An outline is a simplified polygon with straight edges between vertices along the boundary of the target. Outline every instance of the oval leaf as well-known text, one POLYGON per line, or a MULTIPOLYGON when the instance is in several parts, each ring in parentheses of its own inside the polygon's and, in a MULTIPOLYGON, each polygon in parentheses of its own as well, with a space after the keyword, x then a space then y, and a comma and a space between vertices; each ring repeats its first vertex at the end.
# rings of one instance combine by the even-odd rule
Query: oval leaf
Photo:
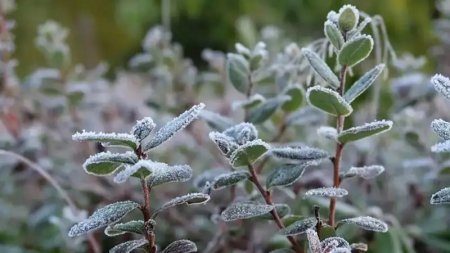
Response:
POLYGON ((250 178, 250 174, 246 171, 234 171, 232 172, 220 175, 214 179, 214 180, 211 185, 213 190, 218 190, 238 183, 239 182, 247 179, 250 178))
POLYGON ((134 164, 138 161, 138 157, 132 151, 121 154, 119 153, 112 153, 108 151, 106 152, 102 152, 91 156, 84 162, 83 167, 86 173, 98 176, 103 176, 112 174, 119 167, 124 164, 134 164))
POLYGON ((158 167, 160 168, 157 169, 152 171, 152 173, 147 179, 147 184, 152 187, 166 183, 173 182, 185 182, 191 179, 192 175, 192 170, 190 166, 188 165, 177 165, 175 166, 169 166, 165 168, 158 167))
POLYGON ((306 232, 308 242, 311 253, 322 253, 320 241, 317 232, 313 229, 307 229, 306 232))
POLYGON ((97 210, 87 219, 72 226, 68 234, 70 238, 71 237, 78 236, 107 225, 115 222, 119 220, 123 217, 129 212, 141 206, 137 203, 132 201, 124 201, 122 202, 117 202, 106 206, 97 210))
POLYGON ((260 216, 269 212, 273 210, 274 206, 270 205, 253 203, 244 203, 240 202, 238 203, 234 203, 232 204, 224 210, 221 214, 222 219, 227 222, 237 220, 244 219, 248 219, 254 217, 260 216))
POLYGON ((271 152, 275 157, 280 158, 303 162, 319 160, 324 159, 328 157, 328 153, 325 151, 317 148, 313 148, 304 146, 305 147, 287 147, 273 148, 272 147, 271 152))
POLYGON ((302 52, 303 54, 306 58, 314 71, 323 79, 329 84, 335 87, 339 87, 339 83, 340 83, 338 78, 325 62, 314 52, 311 50, 303 47, 302 52))
POLYGON ((258 136, 258 132, 255 126, 251 123, 243 122, 229 128, 222 133, 233 139, 235 143, 239 144, 237 145, 242 145, 250 141, 256 140, 258 136))
POLYGON ((290 97, 290 99, 282 104, 282 109, 287 112, 291 112, 296 110, 301 106, 303 102, 304 92, 302 88, 298 86, 289 86, 284 92, 284 94, 290 97))
POLYGON ((276 186, 285 186, 290 185, 299 179, 303 174, 307 166, 311 165, 310 164, 306 162, 300 162, 302 163, 294 164, 286 164, 274 169, 267 177, 266 183, 266 187, 269 188, 276 186))
POLYGON ((223 131, 228 128, 234 125, 234 124, 233 120, 229 118, 214 112, 206 110, 202 110, 199 116, 199 117, 207 122, 209 126, 213 128, 218 131, 223 131))
POLYGON ((353 29, 355 29, 359 21, 359 12, 354 6, 350 5, 344 5, 339 11, 339 16, 338 21, 339 27, 343 32, 347 32, 353 29))
POLYGON ((247 166, 253 163, 259 158, 267 152, 269 148, 268 144, 267 144, 259 139, 252 141, 248 142, 241 146, 233 152, 230 158, 230 162, 233 167, 236 167, 247 166))
POLYGON ((364 179, 372 179, 380 175, 380 174, 384 172, 385 168, 383 166, 379 165, 369 165, 371 166, 355 167, 351 167, 346 173, 345 171, 344 177, 352 177, 356 176, 360 177, 364 179))
POLYGON ((327 20, 324 25, 324 33, 327 38, 335 48, 335 49, 339 50, 341 49, 343 44, 344 44, 344 39, 342 34, 339 30, 337 26, 332 22, 328 20, 327 20))
MULTIPOLYGON (((277 213, 280 218, 282 218, 290 214, 291 210, 288 204, 274 204, 274 211, 275 209, 277 213)), ((273 220, 273 216, 270 213, 266 213, 262 215, 257 217, 257 219, 273 220)))
POLYGON ((119 183, 124 183, 128 178, 132 176, 140 178, 145 178, 149 176, 153 171, 164 170, 169 167, 168 166, 168 165, 164 163, 155 162, 150 160, 139 160, 138 162, 133 165, 129 166, 127 166, 122 170, 116 174, 114 178, 114 182, 119 183))
POLYGON ((384 222, 382 221, 369 216, 366 216, 362 217, 358 217, 346 219, 339 221, 339 223, 355 224, 365 230, 379 232, 387 232, 388 230, 388 225, 384 222))
POLYGON ((272 98, 267 100, 259 106, 249 111, 247 120, 252 123, 259 124, 264 122, 270 118, 276 111, 280 105, 281 105, 290 98, 282 96, 284 97, 278 97, 272 98))
POLYGON ((382 72, 384 70, 385 66, 384 64, 379 64, 369 71, 367 72, 361 77, 346 91, 344 95, 344 99, 349 103, 351 103, 359 96, 370 87, 382 72))
POLYGON ((142 140, 148 136, 149 136, 152 131, 155 127, 156 125, 151 117, 147 117, 143 119, 136 122, 136 124, 132 127, 131 134, 133 134, 138 140, 142 140))
POLYGON ((325 239, 321 242, 321 246, 322 252, 349 253, 351 253, 351 248, 349 243, 344 239, 340 237, 330 237, 325 239))
POLYGON ((99 142, 106 146, 121 146, 128 147, 134 150, 138 147, 139 143, 138 139, 134 135, 122 133, 114 133, 92 132, 86 132, 84 129, 82 132, 78 132, 72 135, 72 139, 76 141, 90 141, 99 142))
POLYGON ((284 235, 295 235, 304 233, 309 229, 315 227, 317 223, 317 219, 314 217, 309 217, 301 220, 299 220, 288 226, 287 227, 280 230, 280 233, 284 235))
POLYGON ((139 240, 135 240, 129 241, 116 245, 116 246, 109 250, 109 253, 128 253, 134 250, 147 244, 148 242, 147 240, 143 239, 139 240))
POLYGON ((430 203, 433 204, 450 204, 450 187, 449 187, 442 189, 432 195, 431 198, 430 203))
POLYGON ((315 86, 308 89, 306 97, 309 104, 329 114, 337 116, 338 115, 347 116, 352 113, 353 109, 349 103, 336 92, 330 89, 319 86, 315 86))
POLYGON ((177 240, 168 245, 162 252, 163 253, 188 253, 195 252, 198 250, 196 245, 194 242, 187 240, 177 240))
POLYGON ((325 187, 321 188, 311 189, 306 192, 305 191, 305 196, 310 197, 308 196, 313 196, 332 197, 342 197, 348 195, 348 191, 342 188, 328 187, 325 187))
POLYGON ((229 158, 234 151, 238 148, 238 144, 235 142, 233 138, 229 136, 222 133, 214 132, 210 132, 209 134, 209 138, 214 142, 222 153, 224 155, 229 158))
POLYGON ((142 220, 134 220, 124 223, 118 223, 113 225, 109 225, 104 231, 106 235, 111 236, 115 236, 123 234, 128 232, 140 234, 144 234, 144 221, 142 220))
POLYGON ((227 61, 226 66, 227 76, 229 81, 236 89, 242 93, 246 93, 248 89, 249 85, 249 79, 250 73, 249 64, 247 60, 243 56, 236 54, 229 53, 227 56, 227 61))
POLYGON ((154 211, 152 218, 155 218, 160 212, 172 207, 179 205, 185 204, 189 205, 198 204, 203 204, 209 201, 210 197, 208 194, 202 193, 190 193, 185 195, 177 197, 167 202, 161 206, 161 207, 154 211))
POLYGON ((368 57, 371 52, 373 48, 374 43, 372 37, 368 35, 361 35, 346 42, 343 46, 339 53, 337 58, 338 62, 341 66, 346 66, 351 67, 359 63, 368 57))
POLYGON ((382 120, 380 121, 376 121, 369 123, 363 124, 365 125, 350 128, 343 131, 338 135, 338 141, 341 143, 345 143, 354 141, 378 134, 388 131, 392 128, 393 122, 388 120, 382 120))

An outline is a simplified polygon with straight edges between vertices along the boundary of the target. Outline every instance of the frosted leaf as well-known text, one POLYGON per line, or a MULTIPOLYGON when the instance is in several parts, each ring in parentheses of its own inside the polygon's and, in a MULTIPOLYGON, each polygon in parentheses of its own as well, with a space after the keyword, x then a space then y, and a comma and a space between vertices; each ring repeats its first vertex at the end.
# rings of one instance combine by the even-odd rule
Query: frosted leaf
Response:
POLYGON ((232 53, 228 53, 226 63, 226 70, 228 82, 232 84, 238 91, 242 93, 246 93, 249 87, 249 83, 250 67, 248 61, 241 55, 232 53))
POLYGON ((389 131, 392 127, 393 126, 393 122, 389 120, 382 120, 380 121, 376 121, 364 124, 364 125, 353 127, 345 130, 341 132, 338 136, 338 141, 341 143, 345 143, 354 141, 389 131))
POLYGON ((433 85, 436 91, 437 91, 441 94, 448 99, 450 99, 450 79, 440 74, 436 74, 431 78, 431 82, 433 85))
POLYGON ((308 161, 319 160, 324 159, 328 157, 328 153, 325 151, 317 148, 305 147, 282 147, 278 148, 271 148, 271 152, 275 157, 292 160, 296 161, 300 161, 304 162, 308 161))
POLYGON ((331 253, 351 253, 351 250, 346 248, 340 247, 339 248, 335 248, 328 252, 331 253))
POLYGON ((148 142, 143 144, 143 150, 146 151, 159 145, 171 138, 175 133, 181 130, 191 123, 194 120, 198 117, 201 111, 205 106, 202 102, 201 104, 195 105, 188 110, 178 116, 170 121, 158 130, 152 138, 148 142))
POLYGON ((143 119, 136 122, 136 124, 132 127, 131 132, 137 139, 142 141, 145 138, 150 135, 150 134, 155 127, 156 125, 151 117, 147 117, 143 119))
POLYGON ((332 140, 336 140, 338 134, 336 128, 327 126, 320 126, 317 130, 317 134, 322 137, 326 139, 332 140))
POLYGON ((235 46, 235 48, 238 53, 246 56, 249 57, 251 53, 250 49, 246 47, 240 43, 236 43, 235 46))
POLYGON ((431 151, 437 153, 446 152, 450 152, 450 140, 447 140, 447 141, 439 143, 436 144, 431 147, 431 151))
POLYGON ((72 139, 76 141, 92 141, 99 142, 107 146, 124 146, 132 148, 134 151, 138 147, 139 143, 138 139, 134 135, 123 133, 114 133, 92 132, 88 132, 84 130, 82 132, 78 132, 72 135, 72 139))
POLYGON ((234 124, 233 120, 229 118, 214 112, 206 110, 202 110, 199 116, 199 117, 207 122, 209 126, 219 131, 223 131, 228 128, 234 125, 234 124))
POLYGON ((360 35, 358 36, 353 36, 350 40, 346 41, 341 49, 338 54, 337 61, 342 66, 346 66, 351 67, 359 63, 365 59, 369 56, 373 48, 374 42, 371 36, 367 35, 360 35))
POLYGON ((161 167, 157 167, 152 170, 152 174, 147 178, 147 182, 149 186, 153 187, 162 184, 170 182, 185 182, 191 179, 192 175, 192 168, 188 165, 174 165, 176 166, 161 167))
POLYGON ((274 206, 270 205, 254 203, 250 203, 238 202, 239 203, 234 203, 232 204, 224 210, 221 214, 222 219, 227 222, 236 220, 253 218, 254 217, 260 216, 269 212, 273 210, 274 206))
POLYGON ((76 224, 77 225, 72 226, 68 234, 69 237, 79 236, 88 232, 99 228, 115 222, 119 220, 123 217, 129 212, 141 206, 137 203, 132 201, 124 201, 122 202, 117 202, 106 206, 97 210, 87 219, 76 224))
POLYGON ((244 101, 236 101, 232 103, 232 110, 236 110, 240 108, 244 108, 247 109, 252 108, 266 101, 266 99, 260 94, 254 94, 246 100, 244 101))
POLYGON ((384 222, 375 218, 368 216, 364 216, 362 217, 358 217, 346 219, 339 221, 339 223, 343 223, 354 224, 360 227, 365 230, 379 232, 387 232, 388 230, 388 225, 384 222))
POLYGON ((128 178, 132 176, 136 176, 142 178, 144 178, 150 175, 154 170, 158 170, 158 169, 162 170, 168 168, 168 165, 164 163, 156 162, 148 160, 139 160, 138 162, 133 165, 129 166, 126 166, 123 170, 116 174, 114 178, 114 182, 119 183, 124 183, 128 178))
POLYGON ((208 194, 202 193, 190 193, 185 195, 174 198, 162 205, 161 207, 154 211, 152 218, 155 218, 160 212, 172 207, 179 205, 185 204, 190 205, 199 204, 203 204, 209 201, 210 197, 208 194))
POLYGON ((368 251, 368 245, 365 243, 353 243, 350 245, 352 250, 362 251, 364 252, 368 251))
POLYGON ((239 182, 247 179, 250 178, 250 174, 246 171, 240 170, 239 171, 235 171, 217 176, 211 184, 213 190, 218 190, 238 183, 239 182))
POLYGON ((304 47, 301 51, 308 61, 314 71, 324 80, 329 84, 335 87, 339 87, 339 79, 329 67, 316 53, 309 49, 305 48, 304 47))
POLYGON ((286 164, 276 168, 272 170, 270 174, 267 176, 266 183, 266 187, 269 188, 276 186, 286 186, 290 185, 298 180, 303 174, 305 170, 311 163, 305 162, 301 162, 296 164, 286 164))
POLYGON ((341 7, 338 14, 339 16, 338 21, 339 27, 344 33, 349 31, 355 29, 359 21, 359 12, 356 8, 355 6, 347 4, 341 7))
POLYGON ((430 200, 430 204, 450 204, 450 187, 448 187, 440 190, 432 195, 430 200))
POLYGON ((437 134, 439 135, 439 137, 445 140, 450 140, 450 122, 445 121, 441 119, 436 119, 432 121, 431 126, 432 130, 437 134))
MULTIPOLYGON (((282 218, 290 214, 291 210, 288 204, 274 204, 274 211, 275 209, 277 213, 280 218, 282 218)), ((266 213, 262 215, 255 218, 262 219, 273 220, 273 216, 270 213, 266 213)))
POLYGON ((350 115, 353 111, 352 107, 340 94, 333 90, 316 85, 317 86, 310 87, 307 91, 306 95, 308 103, 312 106, 317 108, 329 114, 336 116, 340 115, 342 116, 346 116, 350 115))
POLYGON ((183 239, 185 240, 178 240, 173 242, 166 247, 162 252, 163 253, 188 253, 197 252, 198 250, 195 243, 191 241, 187 240, 183 239))
POLYGON ((306 197, 314 196, 331 197, 331 198, 338 197, 343 197, 347 195, 348 195, 348 191, 342 188, 329 187, 325 187, 321 188, 311 189, 304 193, 306 197))
POLYGON ((252 141, 258 138, 258 132, 254 125, 251 123, 243 122, 229 128, 224 131, 223 134, 224 134, 234 139, 234 140, 237 144, 242 145, 250 141, 252 141))
POLYGON ((344 39, 342 34, 339 30, 336 24, 328 20, 324 23, 324 33, 328 40, 329 40, 336 50, 340 50, 342 46, 344 43, 344 39))
POLYGON ((119 223, 111 225, 108 226, 104 231, 107 236, 115 236, 124 234, 128 232, 140 234, 144 234, 144 221, 142 220, 134 220, 124 223, 119 223))
POLYGON ((325 239, 321 242, 321 246, 322 252, 345 252, 350 253, 351 249, 351 248, 348 242, 344 239, 340 237, 330 237, 325 239), (346 251, 332 251, 337 249, 339 250, 344 249, 348 250, 346 251))
POLYGON ((312 253, 322 253, 321 249, 321 245, 320 240, 317 233, 314 229, 307 229, 306 231, 307 239, 309 244, 309 248, 311 252, 312 253))
POLYGON ((248 115, 248 121, 253 122, 251 123, 259 124, 264 122, 270 118, 276 111, 280 106, 291 99, 290 96, 285 95, 281 95, 267 100, 259 106, 249 110, 248 115))
POLYGON ((379 64, 372 69, 367 72, 362 76, 346 91, 344 95, 344 99, 350 103, 351 103, 359 96, 371 86, 380 75, 386 66, 383 64, 379 64))
POLYGON ((124 164, 134 164, 138 161, 138 157, 134 153, 130 151, 125 153, 112 153, 108 151, 106 152, 102 152, 91 156, 84 162, 83 167, 86 173, 98 176, 110 175, 119 167, 124 164))
POLYGON ((122 243, 117 245, 111 249, 110 248, 109 253, 129 253, 134 250, 147 244, 148 244, 148 241, 144 239, 139 239, 141 240, 133 240, 122 243))
POLYGON ((252 164, 256 161, 267 152, 270 148, 268 144, 259 139, 248 142, 241 146, 232 153, 230 157, 230 163, 233 167, 237 167, 246 166, 252 164))
POLYGON ((383 166, 379 165, 369 165, 371 166, 356 167, 352 167, 347 171, 345 172, 344 177, 351 177, 356 176, 360 177, 364 179, 372 179, 380 175, 380 174, 384 172, 385 168, 383 166))
POLYGON ((226 157, 230 157, 231 154, 238 148, 238 144, 235 142, 233 138, 224 134, 216 132, 210 132, 209 134, 209 138, 216 144, 219 149, 226 157))
POLYGON ((280 230, 280 233, 284 235, 295 235, 304 233, 309 229, 315 227, 317 223, 317 219, 314 217, 310 217, 300 220, 299 220, 288 226, 280 230))

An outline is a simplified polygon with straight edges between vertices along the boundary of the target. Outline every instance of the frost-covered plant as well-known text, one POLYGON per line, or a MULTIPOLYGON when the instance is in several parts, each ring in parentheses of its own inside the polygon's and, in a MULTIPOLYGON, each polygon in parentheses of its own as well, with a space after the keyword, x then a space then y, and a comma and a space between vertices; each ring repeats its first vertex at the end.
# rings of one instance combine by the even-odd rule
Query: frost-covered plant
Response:
MULTIPOLYGON (((146 252, 153 253, 157 252, 155 229, 157 223, 155 219, 159 213, 169 208, 179 205, 203 204, 209 200, 209 195, 204 193, 191 193, 172 199, 158 208, 152 208, 150 200, 150 191, 159 185, 171 182, 184 182, 192 178, 192 169, 187 165, 177 165, 173 166, 148 159, 148 154, 153 149, 169 139, 177 132, 181 130, 195 120, 205 104, 197 104, 155 131, 156 125, 150 117, 137 121, 129 133, 78 132, 72 136, 73 140, 98 142, 108 147, 119 147, 133 150, 123 153, 101 152, 88 158, 83 165, 84 170, 89 174, 100 176, 114 175, 114 182, 123 183, 131 178, 137 178, 141 183, 144 199, 142 204, 130 200, 113 203, 99 209, 86 219, 74 225, 69 232, 70 237, 78 236, 100 228, 106 227, 105 234, 109 236, 114 236, 126 233, 134 233, 142 235, 142 239, 127 241, 115 246, 109 252, 126 253, 142 247, 146 249, 146 252), (121 223, 121 219, 135 209, 140 209, 143 215, 142 219, 128 221, 121 223)), ((168 253, 181 252, 193 252, 198 250, 193 242, 186 240, 178 240, 167 246, 162 252, 168 253)))

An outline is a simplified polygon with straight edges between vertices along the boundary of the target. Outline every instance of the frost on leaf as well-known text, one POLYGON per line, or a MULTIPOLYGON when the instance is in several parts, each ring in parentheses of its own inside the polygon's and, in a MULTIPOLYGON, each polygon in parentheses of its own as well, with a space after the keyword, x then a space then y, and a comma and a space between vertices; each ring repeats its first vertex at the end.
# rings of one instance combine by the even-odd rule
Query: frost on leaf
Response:
POLYGON ((146 151, 159 145, 171 138, 174 134, 181 130, 191 123, 194 120, 198 117, 201 111, 205 106, 202 102, 199 104, 194 106, 169 122, 158 130, 151 138, 147 143, 143 144, 143 150, 146 151))
POLYGON ((321 244, 318 235, 314 229, 307 229, 306 231, 307 239, 309 244, 309 248, 311 252, 312 253, 322 253, 321 248, 321 244))
POLYGON ((393 122, 389 120, 383 120, 379 121, 376 121, 359 126, 353 127, 345 130, 341 132, 338 136, 338 141, 341 143, 345 143, 354 141, 382 133, 388 131, 392 128, 393 122))
POLYGON ((324 80, 330 85, 335 87, 339 87, 339 79, 329 67, 316 53, 309 49, 303 48, 302 51, 303 54, 308 61, 314 71, 324 80))
POLYGON ((352 250, 355 250, 364 252, 368 251, 368 245, 365 243, 353 243, 350 245, 352 250))
POLYGON ((432 121, 431 126, 432 130, 437 134, 439 135, 439 137, 445 140, 450 140, 450 122, 445 121, 441 119, 436 119, 432 121))
POLYGON ((347 171, 345 172, 344 177, 351 177, 356 176, 360 177, 364 179, 372 179, 380 175, 380 174, 384 172, 385 168, 383 166, 379 165, 369 165, 371 166, 356 167, 352 167, 347 171))
MULTIPOLYGON (((274 208, 276 211, 279 217, 282 218, 290 214, 291 210, 289 206, 290 205, 284 204, 274 204, 274 208)), ((269 213, 267 213, 257 217, 259 219, 265 219, 272 220, 273 218, 273 216, 269 213)))
POLYGON ((317 130, 317 134, 322 137, 326 139, 332 140, 336 140, 338 134, 336 128, 327 126, 320 126, 317 130))
POLYGON ((110 175, 123 164, 134 164, 138 161, 138 157, 134 153, 130 151, 125 153, 112 153, 108 151, 106 152, 102 152, 91 156, 84 162, 83 167, 86 173, 95 175, 99 176, 110 175))
POLYGON ((166 247, 162 252, 163 253, 188 253, 197 252, 198 249, 197 248, 195 243, 191 241, 187 240, 183 239, 185 240, 178 240, 173 242, 166 247))
POLYGON ((148 241, 144 239, 139 239, 141 240, 133 240, 122 243, 117 245, 111 249, 110 248, 109 253, 127 253, 131 252, 136 249, 145 245, 148 244, 148 241))
POLYGON ((330 237, 325 239, 321 242, 321 246, 322 252, 330 252, 341 253, 346 252, 344 253, 349 253, 351 252, 351 248, 348 242, 344 239, 340 237, 330 237))
POLYGON ((360 227, 365 230, 379 232, 387 232, 388 230, 388 225, 384 222, 375 218, 369 216, 366 216, 362 217, 358 217, 346 219, 339 221, 339 223, 343 223, 354 224, 360 227))
POLYGON ((138 147, 139 143, 138 139, 134 135, 130 134, 122 133, 114 133, 92 132, 88 132, 83 130, 82 133, 78 132, 72 135, 72 139, 76 141, 92 141, 99 142, 106 146, 124 146, 129 147, 134 150, 138 147))
POLYGON ((145 138, 150 135, 150 134, 155 127, 156 125, 151 117, 147 117, 143 119, 136 122, 136 124, 132 127, 131 134, 133 134, 137 139, 142 141, 145 138))
POLYGON ((251 123, 243 122, 229 128, 224 131, 223 134, 232 138, 238 145, 242 145, 250 141, 256 140, 258 137, 258 132, 255 126, 251 123))
POLYGON ((248 121, 257 124, 263 123, 271 117, 281 105, 290 100, 290 96, 278 96, 267 100, 259 106, 252 109, 248 112, 248 121))
POLYGON ((126 166, 123 170, 116 174, 114 178, 114 182, 119 183, 124 183, 129 177, 133 176, 141 178, 144 178, 150 175, 153 171, 154 170, 163 169, 167 169, 168 165, 164 163, 156 162, 148 160, 139 160, 138 162, 133 165, 129 166, 126 166))
POLYGON ((139 207, 138 203, 131 201, 124 201, 122 202, 117 202, 106 206, 97 210, 87 219, 83 221, 78 223, 71 228, 68 234, 70 238, 71 237, 78 236, 107 225, 115 222, 119 220, 123 217, 129 212, 139 207))
POLYGON ((431 151, 437 153, 446 152, 450 152, 450 140, 449 140, 439 143, 436 144, 431 147, 431 151))
POLYGON ((431 78, 431 82, 433 85, 436 91, 437 91, 441 94, 448 99, 450 99, 450 79, 440 74, 436 74, 431 78))
POLYGON ((275 157, 295 161, 305 162, 324 159, 328 157, 328 153, 326 151, 316 148, 306 147, 291 147, 287 146, 289 147, 271 148, 271 152, 275 157))
POLYGON ((295 235, 304 233, 309 229, 315 227, 317 223, 317 219, 314 217, 310 217, 300 220, 299 220, 288 226, 280 230, 280 233, 284 235, 295 235))
POLYGON ((305 170, 312 163, 306 162, 302 162, 295 164, 285 164, 272 170, 270 174, 267 177, 266 183, 266 187, 269 188, 276 186, 285 186, 290 185, 299 179, 303 174, 305 170))
POLYGON ((269 150, 269 145, 261 140, 257 139, 246 143, 241 146, 234 151, 231 155, 230 158, 230 162, 233 167, 237 167, 246 166, 253 163, 257 160, 269 150))
POLYGON ((305 196, 309 197, 312 196, 331 197, 331 198, 338 197, 342 197, 348 195, 348 191, 342 188, 328 187, 325 187, 321 188, 311 189, 306 192, 305 191, 305 196))
POLYGON ((162 184, 170 182, 185 182, 191 179, 192 175, 192 168, 188 165, 177 165, 173 166, 169 166, 165 168, 161 167, 157 167, 152 170, 152 174, 147 178, 147 182, 149 186, 153 187, 162 184))
POLYGON ((440 190, 432 195, 430 201, 431 204, 450 204, 450 187, 448 187, 440 190))
POLYGON ((111 236, 115 236, 127 233, 128 232, 140 234, 144 234, 144 221, 142 220, 134 220, 124 223, 119 223, 111 225, 108 226, 104 231, 106 235, 111 236))
POLYGON ((359 21, 359 12, 354 5, 345 5, 340 8, 338 15, 339 15, 338 21, 339 27, 343 32, 347 32, 351 30, 355 29, 359 21))
POLYGON ((351 103, 359 96, 371 86, 374 82, 380 75, 386 66, 383 64, 379 64, 372 69, 367 72, 361 77, 346 91, 344 95, 344 99, 348 102, 351 103))
POLYGON ((169 208, 176 207, 174 206, 185 204, 190 205, 199 204, 203 204, 209 201, 210 197, 208 194, 202 193, 190 193, 185 195, 177 197, 167 202, 161 206, 161 207, 154 211, 152 218, 156 217, 160 212, 169 208))
POLYGON ((199 116, 199 117, 207 122, 209 126, 213 128, 218 131, 223 131, 228 128, 234 125, 234 123, 231 118, 226 117, 214 112, 206 110, 202 110, 199 116))
POLYGON ((308 89, 306 94, 307 100, 310 105, 319 109, 327 113, 335 116, 339 115, 346 116, 350 115, 353 111, 353 109, 349 103, 341 96, 336 91, 316 85, 308 89))
POLYGON ((235 142, 233 138, 227 135, 221 133, 215 132, 211 132, 209 135, 210 139, 216 144, 219 149, 226 157, 230 157, 231 154, 238 148, 238 144, 235 142))
POLYGON ((211 184, 211 186, 213 190, 217 190, 236 184, 241 181, 248 179, 250 175, 247 171, 239 170, 240 171, 235 171, 217 176, 211 184))
POLYGON ((224 210, 221 214, 222 219, 227 222, 237 220, 244 219, 248 219, 254 217, 260 216, 269 212, 273 210, 275 206, 263 204, 253 203, 237 202, 239 203, 234 203, 232 204, 224 210))
POLYGON ((354 37, 350 40, 344 43, 343 47, 338 54, 337 60, 341 66, 346 66, 351 67, 359 63, 368 57, 371 52, 373 48, 374 42, 371 36, 367 35, 360 35, 354 37))

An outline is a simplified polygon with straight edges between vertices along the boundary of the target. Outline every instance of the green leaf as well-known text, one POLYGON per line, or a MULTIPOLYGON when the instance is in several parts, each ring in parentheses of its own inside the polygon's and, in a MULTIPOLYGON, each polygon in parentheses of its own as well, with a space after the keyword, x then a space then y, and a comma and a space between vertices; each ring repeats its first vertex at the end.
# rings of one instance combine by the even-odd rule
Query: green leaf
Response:
POLYGON ((361 216, 363 217, 358 217, 346 219, 339 221, 338 223, 348 224, 352 224, 356 225, 365 230, 377 232, 387 232, 388 230, 388 225, 384 222, 375 218, 368 216, 361 216))
POLYGON ((190 166, 188 165, 176 165, 174 166, 169 166, 166 168, 162 168, 155 170, 153 170, 151 175, 148 176, 147 180, 147 184, 152 187, 163 184, 171 182, 185 182, 191 179, 192 175, 192 170, 190 166))
POLYGON ((383 166, 379 165, 369 165, 371 166, 353 167, 352 167, 342 175, 346 178, 351 177, 357 176, 359 177, 367 180, 372 179, 380 175, 385 169, 383 166))
POLYGON ((271 148, 271 154, 278 158, 287 159, 293 161, 301 162, 316 161, 316 162, 326 158, 329 156, 327 152, 323 150, 316 148, 307 147, 307 146, 292 147, 286 146, 288 147, 271 148))
POLYGON ((246 166, 250 164, 252 164, 259 158, 267 152, 269 148, 268 144, 259 139, 258 139, 246 143, 238 148, 232 153, 230 158, 230 162, 233 167, 237 167, 246 166))
POLYGON ((319 86, 315 86, 308 89, 306 95, 308 103, 313 106, 329 114, 337 116, 339 115, 346 116, 350 115, 352 113, 353 109, 349 103, 336 92, 330 89, 319 86))
POLYGON ((331 197, 329 198, 342 197, 348 195, 348 191, 342 188, 330 187, 321 187, 323 188, 319 188, 311 189, 305 192, 305 196, 309 197, 312 196, 331 197))
POLYGON ((392 128, 393 122, 391 121, 381 120, 383 121, 376 121, 369 123, 363 124, 365 125, 350 128, 343 131, 338 135, 338 141, 341 143, 346 143, 359 140, 367 137, 382 133, 388 131, 392 128))
POLYGON ((227 61, 226 66, 227 76, 229 81, 236 89, 242 93, 246 93, 248 89, 249 85, 249 79, 250 73, 249 64, 247 60, 243 56, 236 54, 229 53, 227 56, 227 61))
POLYGON ((374 43, 372 37, 368 35, 361 35, 346 42, 343 46, 338 55, 337 59, 339 64, 343 66, 351 67, 359 63, 368 57, 371 52, 373 48, 374 43))
POLYGON ((295 235, 305 233, 307 229, 309 229, 315 227, 317 223, 317 219, 314 217, 310 217, 300 220, 299 220, 288 226, 280 230, 280 233, 284 235, 295 235))
POLYGON ((283 222, 283 223, 286 227, 289 226, 294 223, 300 220, 302 220, 308 217, 297 215, 289 214, 282 218, 283 222))
POLYGON ((274 206, 270 205, 254 203, 250 203, 238 202, 239 203, 234 203, 232 204, 224 210, 221 214, 222 219, 227 222, 236 220, 253 218, 254 217, 260 216, 269 212, 273 210, 274 206))
POLYGON ((214 112, 206 110, 202 110, 199 116, 199 117, 207 122, 209 126, 218 131, 223 131, 228 128, 234 125, 234 124, 233 120, 229 118, 214 112))
POLYGON ((306 162, 300 162, 302 163, 294 164, 285 164, 279 167, 274 169, 267 177, 266 183, 266 187, 269 188, 276 186, 285 186, 290 185, 299 179, 303 174, 307 166, 311 165, 310 164, 306 162))
POLYGON ((284 97, 275 97, 277 98, 272 98, 267 100, 259 106, 254 108, 253 109, 249 111, 247 120, 253 123, 258 124, 262 123, 270 118, 276 111, 288 98, 284 97))
POLYGON ((133 152, 119 153, 112 153, 108 151, 106 152, 102 152, 91 156, 84 162, 83 167, 86 173, 98 176, 105 176, 111 174, 124 164, 134 164, 138 161, 138 157, 133 152))
POLYGON ((314 52, 311 50, 303 47, 302 52, 307 59, 313 70, 324 80, 329 84, 335 87, 339 87, 339 83, 340 83, 338 78, 325 62, 314 52))
POLYGON ((430 200, 430 204, 450 204, 450 187, 448 187, 440 190, 432 195, 430 200))
POLYGON ((139 144, 139 142, 135 136, 130 134, 120 133, 119 134, 115 133, 92 132, 87 132, 83 130, 82 133, 78 132, 72 135, 72 139, 76 141, 90 141, 99 142, 106 146, 121 146, 128 147, 135 150, 139 144))
POLYGON ((229 186, 234 185, 241 181, 246 180, 250 178, 250 174, 246 171, 240 170, 239 171, 235 171, 217 176, 214 180, 211 185, 213 190, 218 190, 229 186))
POLYGON ((384 64, 379 64, 369 71, 367 72, 361 77, 348 89, 344 95, 344 99, 349 103, 351 103, 359 96, 370 87, 382 72, 384 70, 385 66, 384 64))
POLYGON ((148 241, 144 239, 139 239, 141 240, 134 240, 125 242, 117 245, 111 249, 110 248, 109 253, 129 253, 134 250, 147 244, 148 244, 148 241))
POLYGON ((169 208, 175 207, 176 206, 185 204, 190 205, 199 204, 203 204, 209 201, 210 197, 208 194, 202 193, 190 193, 185 195, 177 197, 167 202, 161 206, 161 207, 154 211, 152 218, 154 218, 161 212, 169 208))
POLYGON ((118 223, 113 225, 109 225, 104 231, 106 235, 111 236, 115 236, 127 233, 128 232, 140 234, 144 234, 144 221, 142 220, 134 220, 124 223, 118 223))
POLYGON ((321 240, 323 240, 327 238, 334 237, 336 236, 336 231, 333 227, 326 224, 322 224, 319 234, 320 241, 321 240))
POLYGON ((339 17, 338 21, 339 27, 343 32, 347 32, 353 29, 357 26, 359 19, 359 12, 354 6, 350 5, 344 5, 339 11, 339 17))
POLYGON ((245 101, 241 101, 233 102, 232 107, 233 110, 235 110, 238 108, 250 109, 255 107, 266 101, 266 100, 262 95, 258 94, 254 94, 246 100, 245 101))
POLYGON ((291 98, 287 101, 283 103, 281 108, 285 111, 287 112, 291 112, 296 110, 302 105, 303 101, 304 93, 302 88, 298 86, 289 86, 283 93, 291 98))
POLYGON ((79 236, 88 232, 99 228, 115 222, 123 218, 126 214, 140 206, 138 203, 131 201, 124 201, 122 202, 117 202, 106 206, 97 210, 87 219, 76 224, 77 225, 72 226, 68 234, 69 237, 79 236))
MULTIPOLYGON (((289 205, 285 204, 274 204, 274 208, 276 211, 279 217, 282 218, 289 214, 290 214, 291 209, 290 209, 289 205)), ((272 220, 273 218, 273 216, 269 213, 267 213, 257 217, 259 219, 265 219, 272 220)))
POLYGON ((344 44, 344 38, 342 34, 339 30, 337 26, 332 22, 328 20, 327 20, 324 25, 324 33, 327 38, 336 49, 339 50, 341 49, 343 44, 344 44))
POLYGON ((188 253, 197 252, 197 247, 195 243, 191 241, 187 240, 177 240, 168 245, 161 253, 188 253))

